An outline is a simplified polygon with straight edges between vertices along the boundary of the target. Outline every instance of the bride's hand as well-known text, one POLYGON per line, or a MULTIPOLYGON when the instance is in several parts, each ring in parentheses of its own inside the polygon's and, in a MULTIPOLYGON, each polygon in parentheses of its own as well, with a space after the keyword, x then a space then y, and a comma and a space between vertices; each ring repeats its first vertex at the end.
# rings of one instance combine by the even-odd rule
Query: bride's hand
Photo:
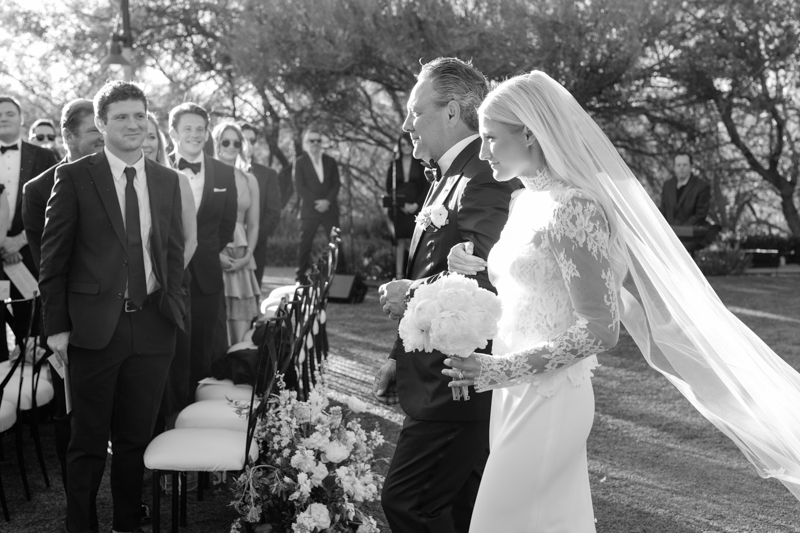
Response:
POLYGON ((450 357, 444 360, 444 364, 450 368, 443 369, 442 373, 458 380, 452 381, 448 384, 450 388, 462 386, 474 386, 476 378, 479 376, 481 367, 474 353, 466 358, 450 357))
POLYGON ((473 243, 468 242, 458 244, 451 248, 448 258, 448 271, 466 275, 473 275, 485 270, 486 266, 486 261, 479 257, 472 255, 473 249, 473 243))

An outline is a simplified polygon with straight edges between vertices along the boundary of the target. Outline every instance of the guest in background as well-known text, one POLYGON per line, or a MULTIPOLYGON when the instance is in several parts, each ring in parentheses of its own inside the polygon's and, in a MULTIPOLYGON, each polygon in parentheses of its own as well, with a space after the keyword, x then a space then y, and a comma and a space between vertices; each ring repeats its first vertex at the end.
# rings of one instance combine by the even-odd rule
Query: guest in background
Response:
POLYGON ((188 267, 188 272, 191 276, 191 339, 189 393, 191 399, 199 381, 210 375, 210 365, 214 357, 224 355, 214 353, 214 331, 224 287, 222 265, 228 258, 223 252, 227 244, 232 241, 236 220, 237 196, 234 168, 212 158, 203 152, 208 134, 208 114, 204 108, 194 103, 186 102, 172 109, 169 116, 170 135, 175 145, 175 151, 169 156, 179 171, 184 172, 189 179, 197 212, 197 247, 188 267))
POLYGON ((235 167, 235 175, 237 195, 237 215, 233 238, 221 255, 223 266, 223 274, 227 323, 227 334, 229 345, 241 342, 252 321, 258 314, 258 301, 260 294, 260 287, 255 275, 256 262, 252 256, 258 241, 260 217, 260 198, 258 182, 253 175, 242 170, 247 164, 244 157, 246 141, 241 129, 236 123, 219 123, 214 129, 212 135, 217 152, 217 158, 224 163, 235 167))
MULTIPOLYGON (((188 383, 189 384, 191 325, 190 313, 184 319, 184 329, 176 332, 175 354, 171 363, 156 426, 157 432, 174 427, 174 419, 180 411, 190 403, 188 383)), ((181 200, 181 216, 184 244, 184 275, 182 284, 185 309, 190 309, 190 278, 187 274, 186 269, 197 247, 197 213, 191 186, 187 177, 182 172, 178 172, 181 200)), ((142 145, 142 151, 147 158, 171 168, 166 151, 166 139, 160 129, 155 115, 149 112, 147 134, 142 145)))
POLYGON ((42 118, 36 120, 29 129, 29 136, 28 140, 30 143, 52 151, 53 151, 59 159, 61 155, 58 149, 57 137, 57 133, 55 125, 50 119, 42 118))
MULTIPOLYGON (((45 224, 45 210, 53 188, 57 167, 72 162, 102 150, 104 146, 104 140, 94 121, 94 109, 91 99, 75 99, 63 106, 60 126, 66 149, 66 155, 61 161, 37 177, 27 182, 23 189, 22 218, 30 250, 38 272, 41 258, 41 242, 45 224)), ((54 401, 55 412, 53 419, 56 453, 60 464, 63 487, 67 491, 66 462, 66 454, 70 436, 70 415, 67 411, 63 379, 55 372, 51 372, 55 394, 54 401)))
POLYGON ((399 137, 394 151, 395 157, 387 172, 385 191, 391 202, 388 208, 388 215, 394 225, 394 231, 396 242, 396 279, 403 279, 405 275, 408 247, 415 228, 415 218, 426 198, 430 185, 425 177, 424 168, 420 161, 412 156, 413 147, 409 133, 405 132, 399 137))
MULTIPOLYGON (((294 168, 294 177, 295 187, 301 202, 301 215, 302 231, 298 254, 298 267, 296 271, 296 280, 301 283, 305 283, 311 266, 311 254, 314 237, 319 227, 323 229, 328 240, 332 226, 339 226, 339 207, 337 199, 340 186, 338 165, 334 159, 323 153, 323 137, 318 128, 312 125, 307 128, 303 138, 304 154, 297 158, 294 168)), ((340 266, 343 267, 344 254, 339 253, 340 266)))
MULTIPOLYGON (((27 242, 22 219, 22 194, 24 185, 30 180, 54 166, 58 161, 55 154, 49 150, 29 143, 21 139, 21 132, 23 117, 19 103, 9 96, 0 96, 0 182, 5 188, 9 209, 10 225, 7 236, 0 247, 0 254, 4 264, 14 264, 22 262, 34 277, 38 276, 38 270, 27 242)), ((26 334, 31 315, 30 302, 12 304, 13 315, 10 324, 16 338, 20 339, 26 334)), ((0 360, 6 360, 8 356, 5 327, 0 327, 0 360)), ((11 287, 11 298, 20 300, 23 296, 12 282, 11 287)), ((32 332, 38 335, 38 318, 32 326, 32 332)))
POLYGON ((241 125, 242 132, 247 142, 245 146, 250 148, 245 151, 246 171, 254 175, 258 183, 260 196, 260 216, 258 238, 257 244, 253 254, 256 266, 255 276, 260 287, 262 281, 263 273, 267 258, 267 246, 268 238, 276 229, 280 221, 282 204, 281 199, 281 191, 277 173, 274 169, 255 162, 254 148, 258 138, 258 133, 254 126, 246 123, 241 125))
MULTIPOLYGON (((692 155, 685 152, 680 152, 675 155, 673 162, 674 177, 665 182, 662 191, 660 210, 667 221, 672 226, 678 226, 705 227, 709 225, 706 219, 709 213, 711 197, 711 188, 707 181, 692 173, 692 155)), ((679 235, 679 238, 684 245, 688 252, 692 253, 701 247, 705 240, 705 236, 679 235)))

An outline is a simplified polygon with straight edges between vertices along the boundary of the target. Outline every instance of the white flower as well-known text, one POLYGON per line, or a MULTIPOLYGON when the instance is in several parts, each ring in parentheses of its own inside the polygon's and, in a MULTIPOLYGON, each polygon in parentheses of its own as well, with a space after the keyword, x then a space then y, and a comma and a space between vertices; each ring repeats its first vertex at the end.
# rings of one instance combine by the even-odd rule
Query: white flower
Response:
POLYGON ((350 456, 350 452, 345 445, 337 441, 331 441, 324 447, 323 452, 327 461, 334 463, 339 463, 345 460, 350 456))
POLYGON ((418 302, 414 309, 413 316, 415 325, 421 330, 425 331, 430 329, 432 320, 442 312, 442 306, 438 300, 426 299, 418 302))
POLYGON ((448 223, 448 218, 447 220, 448 212, 445 206, 439 205, 431 209, 430 217, 433 224, 439 228, 443 227, 444 225, 448 223))
POLYGON ((296 403, 292 409, 292 413, 298 422, 299 423, 311 423, 312 409, 308 404, 302 403, 296 403))
POLYGON ((329 474, 328 469, 325 464, 321 462, 317 462, 310 470, 309 472, 311 475, 311 480, 314 486, 320 486, 324 480, 329 474))
POLYGON ((406 313, 399 323, 399 335, 403 342, 403 347, 406 352, 419 351, 423 351, 425 342, 424 335, 425 332, 418 327, 415 322, 414 317, 406 313))
POLYGON ((363 519, 366 521, 360 525, 356 531, 356 533, 379 533, 379 530, 377 526, 377 522, 371 517, 364 516, 363 519))
POLYGON ((310 494, 312 487, 311 482, 307 474, 300 472, 298 476, 296 487, 296 491, 289 496, 289 500, 295 500, 299 499, 302 501, 308 498, 310 494))
POLYGON ((298 449, 292 457, 290 463, 292 467, 302 472, 308 473, 316 464, 313 450, 298 449))
POLYGON ((462 355, 466 357, 473 352, 476 344, 471 334, 470 322, 466 313, 462 311, 443 311, 437 318, 432 321, 430 333, 431 344, 433 348, 440 350, 443 353, 450 355, 462 355))
POLYGON ((331 524, 330 514, 326 506, 319 503, 312 503, 307 510, 314 522, 316 527, 322 530, 327 529, 331 524))
POLYGON ((367 410, 368 407, 366 403, 359 399, 353 396, 350 396, 346 399, 346 403, 349 409, 354 413, 361 413, 367 410))

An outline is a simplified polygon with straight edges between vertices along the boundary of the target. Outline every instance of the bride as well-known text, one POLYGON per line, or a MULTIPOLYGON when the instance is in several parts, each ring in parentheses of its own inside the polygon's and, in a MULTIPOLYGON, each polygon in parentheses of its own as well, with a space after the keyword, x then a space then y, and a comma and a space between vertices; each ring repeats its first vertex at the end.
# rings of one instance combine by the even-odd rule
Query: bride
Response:
POLYGON ((474 385, 478 392, 493 390, 489 456, 471 523, 470 532, 595 532, 585 445, 593 421, 594 398, 590 379, 598 354, 616 345, 621 321, 650 364, 674 384, 701 413, 735 442, 763 477, 776 477, 800 499, 800 415, 794 407, 800 399, 800 376, 723 306, 648 196, 604 134, 566 89, 540 71, 506 80, 491 92, 479 109, 482 159, 488 160, 499 182, 519 177, 525 186, 512 200, 508 222, 486 262, 470 254, 468 244, 459 244, 450 251, 449 270, 470 275, 487 267, 503 304, 503 313, 492 355, 474 353, 465 360, 447 359, 445 373, 457 379, 450 386, 474 385))

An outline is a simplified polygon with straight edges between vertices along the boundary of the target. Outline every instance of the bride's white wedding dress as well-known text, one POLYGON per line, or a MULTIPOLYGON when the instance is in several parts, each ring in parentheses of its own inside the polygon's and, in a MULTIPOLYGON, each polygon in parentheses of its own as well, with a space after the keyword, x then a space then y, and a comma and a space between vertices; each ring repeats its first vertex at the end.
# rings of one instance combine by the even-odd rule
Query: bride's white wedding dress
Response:
POLYGON ((470 528, 471 533, 559 533, 595 532, 586 455, 586 441, 593 422, 594 398, 590 379, 597 362, 595 355, 615 343, 619 329, 617 294, 608 254, 609 228, 600 205, 546 172, 533 177, 521 178, 526 187, 513 198, 508 222, 488 259, 489 273, 504 307, 492 356, 478 355, 482 370, 475 386, 478 391, 494 389, 490 427, 490 455, 481 483, 470 528))

